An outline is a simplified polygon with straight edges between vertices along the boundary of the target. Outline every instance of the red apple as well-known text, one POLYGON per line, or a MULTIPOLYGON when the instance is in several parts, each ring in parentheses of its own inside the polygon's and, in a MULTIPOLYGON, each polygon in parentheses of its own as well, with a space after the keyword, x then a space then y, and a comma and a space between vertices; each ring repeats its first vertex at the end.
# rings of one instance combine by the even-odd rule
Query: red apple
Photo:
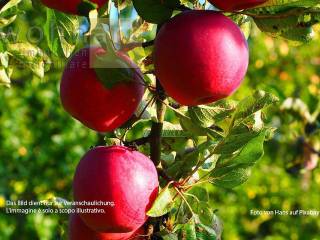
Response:
POLYGON ((228 96, 236 90, 242 81, 247 71, 249 56, 247 42, 244 36, 238 26, 228 18, 219 13, 212 11, 192 10, 194 11, 186 11, 174 17, 162 26, 156 38, 154 57, 156 75, 160 81, 168 95, 181 104, 191 106, 210 103, 228 96))
POLYGON ((71 214, 69 220, 69 240, 126 240, 131 239, 129 240, 139 239, 138 235, 144 235, 144 232, 142 228, 135 232, 121 233, 99 233, 94 231, 87 226, 82 220, 78 214, 71 214))
MULTIPOLYGON (((120 82, 109 88, 105 87, 97 76, 95 69, 91 66, 99 56, 99 58, 109 55, 101 48, 96 48, 92 47, 82 49, 72 57, 65 69, 62 78, 60 88, 62 105, 68 113, 88 127, 99 132, 106 132, 111 131, 117 128, 127 121, 133 114, 137 108, 142 98, 144 91, 144 87, 142 79, 142 74, 136 65, 132 62, 124 54, 118 53, 119 58, 130 65, 134 73, 132 81, 120 82)), ((102 68, 106 76, 110 75, 113 68, 102 68)))
POLYGON ((209 0, 210 3, 222 10, 227 11, 232 11, 246 9, 254 7, 262 4, 268 0, 240 0, 236 1, 232 0, 209 0))
MULTIPOLYGON (((80 4, 84 1, 82 0, 41 0, 42 3, 48 7, 54 9, 59 10, 59 11, 71 14, 80 15, 78 14, 82 15, 83 14, 79 12, 80 4)), ((108 0, 91 0, 92 3, 98 5, 98 7, 102 7, 105 4, 107 4, 108 0)))
POLYGON ((96 205, 88 206, 78 206, 78 210, 92 209, 96 208, 105 212, 92 213, 79 212, 82 219, 90 228, 100 232, 117 233, 122 233, 131 232, 137 229, 143 225, 147 219, 146 212, 149 210, 157 196, 158 188, 158 177, 156 169, 154 165, 150 159, 141 153, 132 149, 120 146, 114 146, 110 147, 97 147, 89 151, 81 160, 77 168, 74 178, 73 188, 75 201, 102 201, 110 205, 100 206, 98 202, 96 205))

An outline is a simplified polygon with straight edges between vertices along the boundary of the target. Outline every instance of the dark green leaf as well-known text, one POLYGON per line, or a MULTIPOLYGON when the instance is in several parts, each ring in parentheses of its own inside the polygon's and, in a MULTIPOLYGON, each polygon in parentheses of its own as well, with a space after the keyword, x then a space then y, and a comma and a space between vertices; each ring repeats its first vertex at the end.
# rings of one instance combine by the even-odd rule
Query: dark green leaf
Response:
POLYGON ((110 89, 114 87, 115 85, 123 83, 129 83, 133 81, 136 77, 137 73, 137 69, 133 68, 128 63, 118 56, 107 53, 109 54, 100 55, 95 58, 95 62, 93 64, 94 69, 97 75, 99 80, 106 88, 110 89))
POLYGON ((189 175, 192 171, 193 167, 197 165, 200 162, 204 161, 206 157, 205 153, 209 150, 209 149, 214 147, 216 143, 212 141, 208 141, 204 143, 203 143, 193 150, 192 151, 180 156, 180 155, 175 158, 175 162, 167 169, 167 174, 177 180, 183 177, 185 177, 189 175))
POLYGON ((79 14, 84 16, 88 16, 89 12, 98 8, 98 5, 88 0, 82 0, 80 4, 79 4, 77 8, 78 8, 78 12, 79 14))
POLYGON ((248 178, 250 174, 251 166, 255 164, 263 155, 263 144, 265 139, 265 135, 266 131, 262 131, 260 134, 250 140, 246 144, 237 155, 229 158, 225 158, 219 159, 217 163, 215 168, 210 175, 212 178, 211 182, 219 187, 232 188, 241 184, 245 182, 248 178))
POLYGON ((133 0, 133 4, 136 10, 140 16, 142 18, 146 21, 152 23, 159 24, 164 22, 170 18, 172 14, 175 7, 179 4, 179 0, 133 0))
POLYGON ((205 128, 198 125, 194 123, 191 119, 191 118, 180 112, 176 110, 175 109, 176 116, 179 118, 181 126, 185 131, 193 135, 194 136, 207 136, 211 138, 212 139, 218 139, 222 137, 222 133, 219 132, 214 129, 209 128, 205 128))
POLYGON ((250 175, 250 167, 247 165, 238 165, 234 166, 227 166, 222 168, 218 168, 213 171, 211 175, 212 178, 211 183, 219 187, 228 188, 232 188, 242 184, 247 181, 250 175))
POLYGON ((221 141, 217 146, 214 151, 215 154, 232 154, 243 147, 252 139, 253 139, 258 136, 260 131, 256 131, 253 129, 248 128, 246 125, 241 124, 232 129, 226 138, 221 141))

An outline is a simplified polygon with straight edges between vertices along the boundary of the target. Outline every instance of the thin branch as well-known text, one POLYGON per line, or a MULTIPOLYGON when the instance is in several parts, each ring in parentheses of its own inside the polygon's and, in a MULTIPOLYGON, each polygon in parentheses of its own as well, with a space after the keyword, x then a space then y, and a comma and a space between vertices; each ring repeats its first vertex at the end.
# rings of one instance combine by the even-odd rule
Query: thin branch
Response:
POLYGON ((119 0, 117 2, 118 5, 117 10, 118 29, 118 32, 120 45, 121 47, 123 43, 123 36, 121 22, 121 14, 119 4, 119 0))
POLYGON ((160 176, 164 179, 170 183, 174 183, 175 181, 167 175, 163 169, 161 168, 157 168, 157 171, 160 176))
POLYGON ((163 102, 165 101, 166 97, 164 93, 164 91, 158 79, 157 78, 156 88, 156 92, 157 96, 156 101, 157 117, 157 121, 153 121, 150 136, 150 146, 151 150, 150 155, 152 160, 156 166, 160 163, 161 151, 161 136, 163 128, 163 125, 166 108, 165 104, 163 102))
POLYGON ((186 190, 188 190, 188 189, 193 187, 199 185, 210 182, 210 179, 205 179, 207 180, 200 181, 201 179, 200 180, 192 184, 187 185, 183 185, 182 188, 186 190))
MULTIPOLYGON (((150 155, 151 159, 155 165, 156 166, 160 163, 161 157, 161 134, 162 134, 164 118, 166 110, 166 106, 164 103, 166 99, 166 95, 164 90, 159 80, 160 79, 156 79, 156 103, 157 117, 157 121, 153 121, 152 124, 150 136, 150 155)), ((157 25, 157 33, 158 33, 161 27, 161 25, 157 25)))
POLYGON ((122 45, 121 49, 119 50, 126 52, 130 51, 135 48, 139 47, 146 48, 154 45, 154 40, 150 41, 144 42, 143 43, 139 42, 133 42, 122 45))
POLYGON ((181 197, 188 207, 193 216, 195 216, 195 213, 194 213, 192 208, 187 200, 181 191, 176 187, 173 188, 176 190, 176 191, 181 197))
POLYGON ((308 142, 304 141, 303 143, 305 147, 309 149, 313 154, 318 154, 316 155, 320 156, 320 151, 317 151, 317 150, 312 147, 314 146, 311 146, 308 142))
POLYGON ((145 144, 149 142, 149 137, 144 137, 131 141, 125 141, 123 142, 125 146, 129 147, 134 146, 140 146, 145 144))

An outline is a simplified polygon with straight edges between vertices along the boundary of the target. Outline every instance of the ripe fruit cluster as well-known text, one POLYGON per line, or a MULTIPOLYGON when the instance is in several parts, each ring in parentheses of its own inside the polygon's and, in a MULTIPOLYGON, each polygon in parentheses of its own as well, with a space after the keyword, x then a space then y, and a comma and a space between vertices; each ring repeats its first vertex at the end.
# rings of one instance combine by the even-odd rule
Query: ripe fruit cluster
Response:
MULTIPOLYGON (((155 74, 167 94, 181 104, 191 106, 210 103, 228 96, 237 89, 246 74, 249 56, 247 42, 238 26, 222 14, 212 11, 200 11, 191 10, 182 13, 174 17, 162 26, 156 37, 154 51, 155 74)), ((87 206, 80 203, 77 207, 78 213, 70 215, 69 230, 69 239, 74 240, 109 240, 132 239, 143 232, 142 227, 147 219, 146 213, 152 205, 158 193, 159 182, 157 172, 153 163, 149 158, 135 150, 120 146, 105 147, 101 146, 92 149, 85 154, 78 165, 74 178, 73 188, 75 201, 81 203, 95 202, 87 206), (80 210, 97 209, 101 210, 94 214, 80 210), (113 204, 96 204, 97 202, 113 204)), ((124 124, 133 114, 138 106, 144 93, 144 84, 142 74, 138 68, 123 52, 109 52, 103 48, 90 46, 82 49, 71 58, 64 71, 60 87, 62 105, 69 114, 89 128, 99 132, 107 132, 112 131, 124 124), (110 85, 107 81, 116 76, 130 79, 119 79, 110 85), (115 57, 116 65, 111 66, 110 56, 115 57), (130 75, 114 73, 128 73, 129 68, 130 75)), ((46 6, 68 13, 79 14, 78 9, 81 3, 89 1, 76 0, 68 1, 61 4, 61 1, 41 0, 46 6)), ((225 10, 232 10, 250 6, 261 1, 238 1, 238 5, 231 1, 211 1, 225 10)), ((100 7, 108 0, 91 0, 100 7)))

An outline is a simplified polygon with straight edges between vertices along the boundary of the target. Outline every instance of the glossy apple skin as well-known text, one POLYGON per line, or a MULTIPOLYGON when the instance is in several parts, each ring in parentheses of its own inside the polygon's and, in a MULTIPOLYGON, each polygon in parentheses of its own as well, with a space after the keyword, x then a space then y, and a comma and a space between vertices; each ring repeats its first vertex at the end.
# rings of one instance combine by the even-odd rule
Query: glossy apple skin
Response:
MULTIPOLYGON (((77 15, 79 14, 78 11, 78 7, 82 0, 41 0, 42 3, 48 7, 65 13, 77 15)), ((97 7, 101 7, 105 4, 107 4, 108 0, 91 0, 91 2, 96 4, 99 6, 97 7)))
MULTIPOLYGON (((110 147, 97 147, 89 151, 81 160, 76 171, 73 184, 74 196, 75 201, 96 201, 113 202, 115 206, 92 206, 92 208, 102 209, 106 212, 95 214, 80 213, 81 218, 90 228, 100 232, 119 233, 131 232, 137 229, 143 225, 147 219, 146 212, 149 210, 157 196, 159 183, 156 168, 150 159, 141 153, 132 149, 120 146, 114 146, 110 147)), ((79 208, 90 208, 87 206, 79 206, 79 208)))
POLYGON ((222 10, 227 11, 232 11, 246 9, 252 8, 256 6, 260 5, 266 2, 268 0, 240 0, 236 1, 232 0, 209 0, 210 3, 222 10))
MULTIPOLYGON (((105 54, 104 49, 91 47, 82 49, 71 58, 64 71, 60 86, 60 96, 63 107, 69 114, 89 128, 99 132, 110 132, 124 124, 133 115, 139 104, 144 93, 144 85, 142 79, 142 74, 136 65, 132 62, 124 55, 119 52, 118 56, 131 65, 134 70, 134 76, 131 82, 119 83, 109 89, 104 86, 99 80, 95 71, 91 64, 98 55, 105 54)), ((105 73, 107 76, 109 68, 105 68, 105 73)))
POLYGON ((170 20, 160 29, 155 42, 155 47, 154 58, 156 75, 160 81, 168 95, 183 105, 192 106, 211 103, 228 96, 236 90, 242 81, 247 71, 249 56, 247 41, 238 26, 222 14, 210 11, 193 10, 184 12, 176 16, 170 20))
POLYGON ((124 240, 131 239, 129 240, 139 239, 138 235, 143 235, 144 233, 143 229, 142 228, 135 232, 121 233, 99 233, 94 231, 87 226, 82 220, 78 214, 71 214, 69 218, 69 226, 68 230, 69 240, 124 240))

